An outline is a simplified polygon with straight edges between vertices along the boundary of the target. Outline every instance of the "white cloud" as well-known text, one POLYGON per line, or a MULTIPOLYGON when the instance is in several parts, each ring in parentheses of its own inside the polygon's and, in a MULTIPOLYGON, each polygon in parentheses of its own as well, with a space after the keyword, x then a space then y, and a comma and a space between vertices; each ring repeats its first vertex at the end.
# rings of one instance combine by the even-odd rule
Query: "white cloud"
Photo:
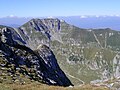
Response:
POLYGON ((87 18, 87 16, 83 15, 81 16, 79 17, 81 18, 87 18))
POLYGON ((11 15, 8 16, 12 18, 13 17, 15 17, 15 16, 11 14, 11 15))
POLYGON ((99 18, 101 16, 97 15, 95 17, 99 18))
POLYGON ((115 15, 116 17, 120 17, 120 15, 115 15))

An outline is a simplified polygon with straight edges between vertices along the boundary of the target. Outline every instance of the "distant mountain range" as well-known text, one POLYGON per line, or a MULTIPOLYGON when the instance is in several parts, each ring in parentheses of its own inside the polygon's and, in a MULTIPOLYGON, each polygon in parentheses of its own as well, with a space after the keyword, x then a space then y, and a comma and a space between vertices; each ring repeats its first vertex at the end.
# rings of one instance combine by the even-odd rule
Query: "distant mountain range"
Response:
POLYGON ((59 19, 62 19, 69 23, 79 27, 82 28, 98 28, 96 29, 101 28, 110 28, 116 30, 120 30, 120 24, 119 26, 120 21, 120 17, 118 16, 73 16, 69 17, 63 17, 59 19))
MULTIPOLYGON (((91 28, 110 28, 116 30, 120 30, 120 24, 119 26, 120 20, 120 16, 116 15, 114 16, 110 15, 112 16, 90 16, 84 15, 86 16, 68 16, 64 17, 66 16, 61 17, 63 16, 53 17, 52 18, 57 18, 65 20, 67 23, 77 26, 81 28, 88 28, 86 29, 91 28)), ((4 25, 14 27, 18 27, 22 25, 26 22, 33 18, 34 17, 27 17, 29 18, 22 17, 18 17, 14 16, 16 17, 12 16, 13 17, 10 16, 6 17, 0 18, 0 25, 4 25)), ((51 17, 37 17, 40 18, 49 18, 51 17)))
POLYGON ((16 17, 15 15, 15 17, 7 16, 8 17, 4 17, 0 18, 0 25, 4 25, 12 27, 18 27, 31 19, 31 18, 20 17, 16 17))

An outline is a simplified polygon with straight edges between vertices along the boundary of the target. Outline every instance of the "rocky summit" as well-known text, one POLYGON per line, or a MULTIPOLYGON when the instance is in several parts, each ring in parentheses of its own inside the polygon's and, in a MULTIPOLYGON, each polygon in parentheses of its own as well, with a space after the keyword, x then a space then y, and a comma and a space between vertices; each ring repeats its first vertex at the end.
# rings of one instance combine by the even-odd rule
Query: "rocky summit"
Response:
POLYGON ((69 79, 68 79, 64 73, 60 68, 58 64, 55 56, 52 51, 48 46, 40 44, 39 47, 35 50, 34 51, 26 46, 25 45, 26 43, 18 32, 16 32, 16 30, 12 28, 4 26, 0 26, 0 63, 0 82, 2 83, 7 82, 12 83, 17 82, 21 84, 23 84, 25 83, 24 78, 26 78, 32 81, 36 81, 48 84, 49 85, 67 86, 73 85, 72 84, 69 79))
POLYGON ((30 78, 30 79, 35 81, 35 80, 52 85, 56 85, 67 86, 72 85, 71 82, 75 85, 79 85, 90 84, 96 86, 105 86, 111 89, 119 89, 120 77, 120 31, 113 30, 109 28, 101 29, 87 29, 79 28, 73 25, 68 24, 64 20, 60 20, 56 18, 48 18, 44 19, 33 19, 21 26, 17 28, 13 28, 7 27, 4 30, 5 26, 1 26, 1 66, 5 75, 7 71, 13 78, 13 73, 12 75, 10 71, 14 71, 15 75, 14 76, 25 76, 30 78), (16 75, 15 71, 19 72, 19 75, 16 75), (5 68, 7 67, 12 67, 10 68, 5 68), (58 65, 59 63, 60 67, 58 65), (13 70, 8 70, 11 69, 13 70))

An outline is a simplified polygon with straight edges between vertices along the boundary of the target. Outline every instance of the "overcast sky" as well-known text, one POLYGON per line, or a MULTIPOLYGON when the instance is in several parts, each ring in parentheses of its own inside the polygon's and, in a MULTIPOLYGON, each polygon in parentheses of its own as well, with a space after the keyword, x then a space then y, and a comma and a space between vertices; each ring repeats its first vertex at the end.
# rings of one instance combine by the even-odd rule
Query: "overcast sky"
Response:
POLYGON ((0 0, 0 17, 10 16, 27 17, 33 17, 50 16, 70 16, 87 15, 120 15, 120 0, 0 0))

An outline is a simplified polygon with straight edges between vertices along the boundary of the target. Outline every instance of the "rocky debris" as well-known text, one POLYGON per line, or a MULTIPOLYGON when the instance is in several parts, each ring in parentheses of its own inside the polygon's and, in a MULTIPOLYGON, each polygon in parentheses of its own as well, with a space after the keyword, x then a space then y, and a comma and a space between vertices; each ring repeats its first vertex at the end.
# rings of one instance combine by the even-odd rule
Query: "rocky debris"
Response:
POLYGON ((15 31, 11 31, 11 29, 7 28, 4 31, 3 28, 1 32, 0 33, 0 70, 2 75, 0 77, 4 76, 3 77, 5 78, 0 79, 1 83, 2 82, 5 80, 7 81, 6 77, 10 75, 11 81, 15 82, 19 82, 18 81, 22 84, 24 84, 25 83, 23 79, 22 78, 23 76, 35 81, 42 82, 50 85, 67 86, 72 85, 72 84, 68 78, 66 76, 63 71, 62 71, 57 63, 57 61, 53 53, 50 49, 50 48, 44 45, 41 45, 40 49, 39 47, 39 50, 34 51, 24 45, 21 41, 23 39, 17 39, 13 37, 17 37, 18 36, 14 36, 12 32, 16 33, 16 35, 18 35, 15 31), (23 44, 20 44, 21 43, 23 44))
POLYGON ((113 62, 113 67, 114 77, 116 78, 120 78, 120 52, 114 57, 113 62))
POLYGON ((111 90, 119 90, 120 88, 120 78, 118 79, 114 79, 116 78, 109 80, 95 80, 90 82, 91 85, 99 87, 97 86, 104 86, 110 89, 111 90))

